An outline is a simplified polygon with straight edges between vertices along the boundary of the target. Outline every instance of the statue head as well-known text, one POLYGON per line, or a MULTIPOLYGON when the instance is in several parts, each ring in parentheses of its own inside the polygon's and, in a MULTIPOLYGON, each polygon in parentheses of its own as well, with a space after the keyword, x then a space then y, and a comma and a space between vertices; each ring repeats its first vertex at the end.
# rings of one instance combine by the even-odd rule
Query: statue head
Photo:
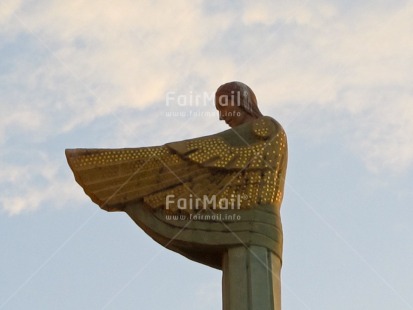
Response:
POLYGON ((245 84, 237 81, 222 84, 217 90, 215 96, 215 105, 220 114, 220 120, 224 120, 230 127, 235 127, 244 123, 263 116, 259 110, 257 104, 257 99, 252 89, 245 84))

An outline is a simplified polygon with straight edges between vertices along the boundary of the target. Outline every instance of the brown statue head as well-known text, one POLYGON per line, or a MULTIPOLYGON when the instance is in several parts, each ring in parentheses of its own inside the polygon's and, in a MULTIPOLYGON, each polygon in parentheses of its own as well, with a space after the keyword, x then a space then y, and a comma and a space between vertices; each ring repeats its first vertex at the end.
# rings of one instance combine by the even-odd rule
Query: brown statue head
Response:
POLYGON ((263 116, 259 110, 257 104, 257 99, 252 89, 242 82, 234 81, 221 85, 217 90, 215 96, 215 104, 220 116, 220 120, 224 120, 230 127, 235 127, 244 123, 263 116))

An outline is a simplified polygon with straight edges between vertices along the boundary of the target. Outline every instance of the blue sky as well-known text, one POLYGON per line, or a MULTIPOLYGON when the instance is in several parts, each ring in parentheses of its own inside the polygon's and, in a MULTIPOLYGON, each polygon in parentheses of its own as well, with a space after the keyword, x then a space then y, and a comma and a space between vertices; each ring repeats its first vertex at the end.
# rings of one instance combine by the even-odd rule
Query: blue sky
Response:
POLYGON ((413 1, 365 1, 361 3, 338 1, 173 1, 87 1, 3 0, 0 4, 0 238, 0 309, 221 309, 221 273, 188 260, 164 249, 149 238, 125 214, 104 212, 92 203, 75 182, 64 157, 64 148, 87 147, 136 147, 154 145, 210 134, 226 129, 226 125, 219 122, 210 96, 224 82, 239 80, 249 85, 256 93, 261 111, 283 123, 289 139, 289 163, 282 215, 285 238, 282 277, 282 309, 413 309, 413 230, 411 224, 413 216, 413 74, 413 1), (195 104, 188 101, 197 95, 204 99, 195 104), (189 100, 179 105, 178 95, 189 100))

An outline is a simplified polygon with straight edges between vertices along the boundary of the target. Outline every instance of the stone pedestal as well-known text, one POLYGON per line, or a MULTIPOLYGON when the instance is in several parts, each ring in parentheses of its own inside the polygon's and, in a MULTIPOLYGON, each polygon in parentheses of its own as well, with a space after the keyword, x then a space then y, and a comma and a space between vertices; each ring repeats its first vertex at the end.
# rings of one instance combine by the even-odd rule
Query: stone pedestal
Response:
POLYGON ((266 248, 257 246, 243 247, 241 246, 228 249, 223 258, 223 310, 281 310, 281 294, 280 275, 281 263, 279 258, 273 253, 266 248))

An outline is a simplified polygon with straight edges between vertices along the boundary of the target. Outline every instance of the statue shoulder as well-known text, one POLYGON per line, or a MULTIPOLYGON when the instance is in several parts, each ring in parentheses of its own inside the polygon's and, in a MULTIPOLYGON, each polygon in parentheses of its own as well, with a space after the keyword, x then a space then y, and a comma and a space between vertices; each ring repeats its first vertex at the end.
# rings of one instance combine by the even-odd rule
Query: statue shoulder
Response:
POLYGON ((255 120, 216 134, 177 142, 168 143, 166 146, 183 158, 200 164, 205 167, 231 169, 245 169, 248 163, 252 163, 251 167, 256 168, 267 168, 266 161, 262 159, 264 154, 276 147, 275 143, 284 143, 285 137, 284 131, 280 124, 271 117, 265 116, 255 120), (262 153, 262 157, 257 155, 262 153))
POLYGON ((269 116, 264 116, 262 117, 257 119, 252 122, 252 130, 257 137, 264 139, 268 139, 273 138, 278 135, 281 136, 279 135, 285 136, 285 132, 283 128, 279 122, 278 122, 273 118, 269 116))

